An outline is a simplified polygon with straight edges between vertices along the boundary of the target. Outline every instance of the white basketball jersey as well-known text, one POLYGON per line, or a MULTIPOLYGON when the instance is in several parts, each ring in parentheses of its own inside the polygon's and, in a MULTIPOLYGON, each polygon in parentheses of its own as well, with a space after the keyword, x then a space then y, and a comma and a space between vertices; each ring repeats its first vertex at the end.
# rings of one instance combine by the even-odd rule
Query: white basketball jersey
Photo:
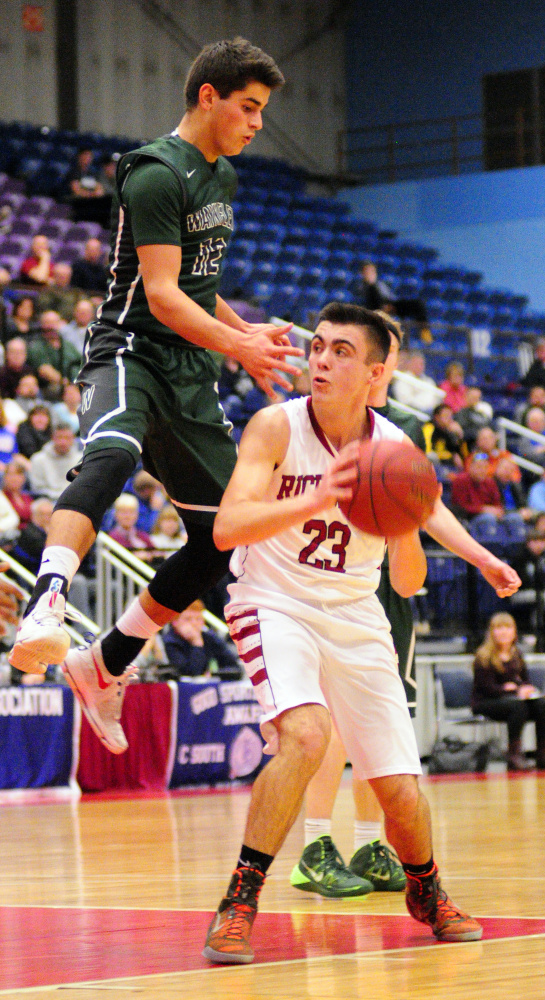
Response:
MULTIPOLYGON (((385 548, 385 539, 359 531, 350 524, 337 505, 264 541, 235 549, 230 566, 238 582, 229 586, 232 603, 256 602, 266 592, 272 597, 276 594, 311 603, 344 603, 373 594, 378 585, 385 548)), ((316 486, 337 453, 319 426, 313 411, 310 396, 289 401, 281 405, 290 423, 290 441, 285 459, 274 472, 266 499, 271 500, 293 497, 316 486)), ((404 433, 384 417, 368 409, 372 440, 391 439, 401 441, 404 433)))

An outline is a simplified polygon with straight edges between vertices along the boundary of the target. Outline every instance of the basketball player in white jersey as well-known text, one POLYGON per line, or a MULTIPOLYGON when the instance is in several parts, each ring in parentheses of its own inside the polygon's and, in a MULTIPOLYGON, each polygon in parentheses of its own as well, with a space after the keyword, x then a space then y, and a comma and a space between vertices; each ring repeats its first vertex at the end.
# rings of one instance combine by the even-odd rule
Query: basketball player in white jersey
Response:
MULTIPOLYGON (((480 939, 483 928, 454 905, 441 887, 432 853, 430 813, 417 781, 421 766, 388 623, 375 593, 386 541, 353 528, 338 508, 337 501, 350 498, 360 440, 403 439, 402 431, 366 407, 370 388, 381 378, 390 346, 389 330, 378 316, 358 306, 332 303, 322 310, 310 351, 311 396, 268 408, 254 415, 242 438, 237 464, 215 520, 214 539, 220 550, 237 546, 230 565, 238 581, 230 586, 231 601, 225 610, 231 633, 264 710, 263 731, 273 757, 254 784, 241 854, 229 886, 210 925, 203 955, 215 962, 246 963, 254 959, 249 939, 260 892, 268 869, 299 812, 306 785, 319 766, 329 743, 331 713, 356 773, 369 780, 385 814, 386 834, 407 872, 407 905, 414 918, 430 925, 437 938, 451 942, 480 939)), ((388 540, 390 577, 395 590, 408 597, 423 586, 427 564, 417 530, 388 540)), ((521 585, 516 573, 497 559, 486 576, 505 597, 521 585)))

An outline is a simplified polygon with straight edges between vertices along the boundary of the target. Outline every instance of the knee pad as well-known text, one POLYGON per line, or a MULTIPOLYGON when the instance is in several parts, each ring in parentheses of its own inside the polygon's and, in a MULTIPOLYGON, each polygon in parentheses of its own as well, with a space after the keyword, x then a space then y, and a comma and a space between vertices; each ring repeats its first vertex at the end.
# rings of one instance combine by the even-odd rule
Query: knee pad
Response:
POLYGON ((213 543, 212 526, 186 524, 188 539, 187 544, 168 558, 157 571, 148 588, 151 597, 158 603, 178 613, 209 590, 227 572, 231 552, 220 552, 213 543))
POLYGON ((125 484, 132 474, 136 465, 136 461, 130 452, 122 448, 112 448, 89 453, 83 459, 81 467, 56 504, 55 510, 71 510, 85 515, 90 519, 96 532, 99 531, 104 515, 121 493, 125 484))

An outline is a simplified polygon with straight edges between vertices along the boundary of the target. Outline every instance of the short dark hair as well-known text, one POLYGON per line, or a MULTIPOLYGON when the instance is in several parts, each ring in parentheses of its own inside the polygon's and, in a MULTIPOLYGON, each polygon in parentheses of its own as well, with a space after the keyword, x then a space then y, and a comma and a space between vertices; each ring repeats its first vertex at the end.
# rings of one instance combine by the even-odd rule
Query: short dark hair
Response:
POLYGON ((272 58, 262 50, 241 37, 237 37, 233 40, 223 40, 204 47, 191 66, 186 79, 184 91, 186 108, 191 109, 197 106, 200 88, 206 83, 210 83, 223 99, 227 98, 233 91, 242 90, 253 80, 273 90, 282 86, 285 81, 284 76, 272 58))
POLYGON ((384 321, 377 313, 357 304, 332 301, 323 307, 318 317, 317 326, 322 322, 327 321, 339 325, 354 325, 364 328, 367 334, 370 348, 368 358, 372 362, 384 362, 389 354, 391 344, 389 328, 384 321))

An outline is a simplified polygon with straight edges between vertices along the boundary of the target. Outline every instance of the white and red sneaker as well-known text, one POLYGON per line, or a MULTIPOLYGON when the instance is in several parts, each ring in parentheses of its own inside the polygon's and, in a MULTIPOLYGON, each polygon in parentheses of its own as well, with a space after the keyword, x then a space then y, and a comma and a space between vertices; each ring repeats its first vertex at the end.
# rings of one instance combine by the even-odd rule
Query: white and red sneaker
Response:
POLYGON ((70 636, 63 626, 65 617, 65 597, 57 591, 51 590, 41 595, 32 611, 23 620, 17 631, 14 645, 8 657, 10 664, 21 671, 34 674, 45 674, 48 665, 61 663, 70 648, 70 636))
POLYGON ((127 750, 128 743, 120 722, 122 707, 126 686, 135 673, 135 667, 129 666, 121 676, 112 676, 105 666, 102 655, 100 641, 96 640, 91 646, 77 648, 70 651, 62 664, 62 669, 68 683, 78 700, 93 730, 108 750, 115 754, 120 754, 127 750))

